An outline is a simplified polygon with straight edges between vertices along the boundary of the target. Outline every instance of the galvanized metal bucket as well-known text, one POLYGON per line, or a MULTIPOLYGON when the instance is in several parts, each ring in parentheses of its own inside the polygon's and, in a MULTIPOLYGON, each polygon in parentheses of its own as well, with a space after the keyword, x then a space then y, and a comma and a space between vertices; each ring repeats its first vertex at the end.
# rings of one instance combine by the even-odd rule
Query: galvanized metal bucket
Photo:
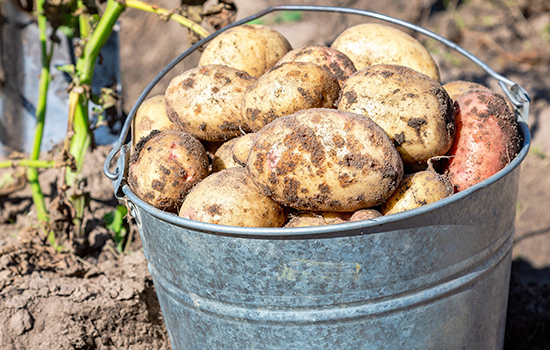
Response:
POLYGON ((127 200, 138 223, 144 250, 171 341, 174 349, 423 349, 501 349, 503 345, 520 163, 529 151, 530 138, 527 122, 529 95, 521 86, 499 75, 461 47, 424 29, 393 18, 370 12, 345 8, 309 6, 276 6, 237 22, 235 26, 275 11, 294 10, 348 13, 378 18, 419 31, 448 45, 474 61, 499 82, 505 93, 516 107, 523 141, 521 152, 507 167, 492 177, 464 191, 442 200, 410 211, 366 221, 325 226, 287 229, 277 228, 243 228, 208 224, 184 219, 158 210, 139 199, 126 184, 129 145, 124 143, 132 116, 152 88, 170 69, 198 47, 228 28, 223 29, 196 44, 166 67, 145 90, 132 110, 118 143, 106 160, 104 168, 106 175, 113 180, 116 195, 127 200), (116 153, 119 157, 115 173, 108 169, 116 153))

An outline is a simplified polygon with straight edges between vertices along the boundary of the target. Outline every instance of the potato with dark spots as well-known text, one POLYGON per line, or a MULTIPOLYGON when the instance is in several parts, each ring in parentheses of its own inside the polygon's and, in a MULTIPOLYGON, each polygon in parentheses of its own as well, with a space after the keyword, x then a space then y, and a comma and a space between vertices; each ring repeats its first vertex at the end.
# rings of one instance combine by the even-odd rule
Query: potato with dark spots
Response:
POLYGON ((455 132, 454 116, 455 112, 453 102, 443 88, 440 83, 421 73, 407 67, 395 65, 373 65, 358 71, 348 79, 343 89, 338 105, 338 109, 366 115, 383 128, 393 141, 405 164, 425 163, 431 157, 444 155, 448 151, 452 144, 455 132))
POLYGON ((241 135, 248 129, 241 115, 241 105, 243 96, 247 88, 257 80, 244 72, 230 67, 218 65, 209 65, 188 70, 173 78, 170 82, 165 92, 165 104, 167 114, 170 120, 176 124, 178 128, 189 133, 202 141, 225 141, 241 135))
POLYGON ((349 76, 356 72, 356 68, 350 58, 337 50, 324 46, 308 46, 290 51, 277 62, 277 65, 287 62, 307 62, 316 64, 326 68, 335 76, 340 86, 342 86, 349 76))
POLYGON ((199 66, 202 66, 215 64, 229 66, 246 72, 252 76, 258 78, 275 65, 277 61, 283 57, 286 53, 292 49, 291 45, 285 37, 277 31, 269 27, 262 25, 250 24, 246 24, 229 29, 210 41, 204 50, 199 60, 199 66))
MULTIPOLYGON (((447 92, 453 101, 461 94, 471 90, 484 90, 495 91, 490 88, 478 83, 460 80, 455 80, 457 81, 452 81, 447 83, 442 86, 447 92)), ((515 112, 515 108, 513 104, 512 104, 510 100, 506 99, 507 104, 511 112, 515 112)))
POLYGON ((403 163, 391 140, 383 130, 369 118, 358 114, 323 108, 312 108, 278 118, 258 131, 248 158, 246 167, 263 193, 285 206, 299 210, 349 212, 382 204, 392 193, 399 183, 403 174, 403 163))
POLYGON ((491 90, 491 89, 483 85, 473 82, 465 81, 461 80, 452 81, 442 85, 447 92, 452 100, 456 100, 457 96, 469 90, 491 90))
POLYGON ((261 193, 253 181, 249 173, 242 167, 235 167, 222 170, 212 174, 194 187, 185 198, 179 212, 179 216, 188 219, 215 224, 244 227, 281 227, 286 223, 287 211, 280 205, 261 193))
POLYGON ((489 90, 469 90, 457 97, 456 102, 458 109, 456 120, 457 135, 451 148, 448 153, 450 157, 445 169, 449 179, 458 193, 490 177, 502 169, 516 157, 521 147, 521 138, 515 116, 509 109, 505 98, 501 95, 489 90))
POLYGON ((230 140, 223 143, 215 152, 212 161, 212 172, 216 172, 220 171, 224 169, 235 167, 242 166, 242 165, 235 161, 233 157, 233 150, 234 146, 238 139, 239 138, 235 138, 230 140))
POLYGON ((140 140, 135 149, 129 162, 128 181, 130 188, 138 197, 147 203, 161 210, 176 213, 183 199, 193 186, 205 178, 208 174, 208 159, 203 145, 191 135, 180 130, 169 130, 159 131, 155 130, 148 136, 140 140))
POLYGON ((431 169, 405 175, 396 191, 393 194, 381 207, 381 214, 388 215, 398 213, 420 207, 434 202, 447 197, 454 193, 453 187, 449 180, 443 175, 439 174, 431 169))
POLYGON ((358 71, 368 66, 380 64, 388 64, 405 66, 420 72, 430 77, 440 83, 440 76, 438 67, 429 51, 417 40, 400 29, 385 24, 371 23, 364 23, 348 28, 337 37, 332 44, 331 48, 338 50, 350 58, 358 71))
POLYGON ((247 90, 243 98, 242 109, 242 114, 247 124, 254 132, 259 130, 264 126, 277 118, 308 108, 333 108, 340 92, 340 88, 335 76, 326 69, 313 63, 295 62, 287 62, 278 65, 262 76, 247 90))
POLYGON ((136 113, 132 122, 132 145, 134 148, 141 138, 147 136, 153 130, 177 129, 176 125, 168 118, 164 103, 164 95, 157 95, 147 99, 141 104, 136 113))

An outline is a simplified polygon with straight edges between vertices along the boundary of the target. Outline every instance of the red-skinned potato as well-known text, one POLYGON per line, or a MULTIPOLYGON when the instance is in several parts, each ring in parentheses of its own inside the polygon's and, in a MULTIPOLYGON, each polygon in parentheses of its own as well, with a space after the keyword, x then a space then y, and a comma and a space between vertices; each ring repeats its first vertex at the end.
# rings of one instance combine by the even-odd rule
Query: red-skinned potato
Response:
POLYGON ((145 202, 159 209, 176 213, 183 199, 192 187, 208 175, 208 158, 203 145, 195 138, 189 134, 179 130, 170 130, 158 131, 154 130, 146 137, 141 139, 130 158, 128 173, 128 183, 133 192, 145 202))
POLYGON ((466 81, 460 80, 456 80, 443 84, 443 88, 447 91, 452 100, 456 100, 459 95, 467 91, 472 90, 492 90, 487 87, 483 85, 473 82, 466 81))
POLYGON ((521 141, 515 116, 509 109, 503 96, 488 90, 470 90, 458 96, 456 100, 457 112, 455 119, 456 123, 456 134, 454 142, 448 153, 449 157, 446 168, 446 174, 457 192, 462 191, 473 185, 490 177, 502 169, 515 158, 521 146, 521 141))
MULTIPOLYGON (((487 90, 494 91, 491 89, 483 85, 473 82, 466 81, 460 80, 456 80, 444 84, 443 87, 447 92, 453 101, 460 95, 470 90, 487 90)), ((515 111, 515 107, 507 98, 506 100, 507 104, 511 112, 515 111)))

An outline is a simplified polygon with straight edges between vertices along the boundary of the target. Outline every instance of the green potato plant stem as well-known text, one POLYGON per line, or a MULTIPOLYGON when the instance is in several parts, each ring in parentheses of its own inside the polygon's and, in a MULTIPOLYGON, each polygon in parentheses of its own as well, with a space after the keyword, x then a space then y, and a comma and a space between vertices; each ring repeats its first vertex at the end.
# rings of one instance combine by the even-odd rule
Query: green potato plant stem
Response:
MULTIPOLYGON (((73 16, 78 16, 78 26, 82 47, 81 51, 74 68, 73 79, 69 94, 69 111, 67 131, 63 147, 64 157, 64 162, 46 161, 40 161, 39 157, 46 119, 47 94, 50 81, 50 68, 54 45, 52 40, 48 45, 47 30, 48 19, 44 10, 45 0, 37 0, 36 7, 36 12, 41 50, 41 61, 42 65, 39 86, 39 94, 36 109, 36 125, 33 146, 28 159, 0 162, 0 168, 19 166, 27 166, 27 179, 31 187, 33 203, 39 220, 50 243, 57 248, 54 234, 50 227, 50 214, 45 203, 44 195, 38 179, 38 168, 64 167, 64 182, 62 189, 66 191, 75 187, 85 161, 85 157, 92 142, 92 134, 89 123, 89 102, 92 98, 91 89, 94 68, 101 49, 109 37, 117 20, 127 7, 154 13, 164 18, 173 20, 188 28, 201 37, 206 37, 209 33, 197 23, 171 11, 136 0, 119 1, 115 0, 108 0, 102 15, 92 15, 86 10, 85 1, 77 0, 77 10, 73 16)), ((74 192, 71 196, 65 193, 64 197, 75 202, 74 208, 80 205, 82 197, 74 192)), ((73 223, 82 223, 81 218, 74 218, 73 223)), ((83 210, 77 210, 78 215, 83 215, 83 210)))
POLYGON ((76 72, 74 82, 74 86, 69 94, 69 120, 70 122, 67 137, 70 137, 70 143, 68 151, 69 155, 74 159, 75 167, 66 169, 65 176, 65 184, 69 187, 73 186, 83 166, 85 157, 91 143, 92 136, 89 126, 89 119, 88 112, 92 80, 95 63, 101 49, 109 37, 118 18, 125 8, 122 4, 114 0, 108 0, 106 8, 95 29, 88 37, 82 55, 78 58, 75 69, 76 72))
MULTIPOLYGON (((42 66, 39 87, 39 93, 36 111, 36 121, 35 134, 32 149, 28 158, 32 161, 38 160, 40 153, 40 147, 42 142, 44 126, 46 114, 47 96, 50 79, 50 65, 53 52, 53 45, 51 43, 49 53, 47 47, 46 32, 47 20, 44 14, 44 6, 45 0, 37 0, 37 20, 39 31, 39 37, 41 48, 42 66)), ((49 214, 45 202, 43 193, 38 178, 38 169, 30 166, 27 170, 27 179, 31 188, 32 198, 39 222, 45 229, 47 236, 51 243, 55 246, 55 242, 53 233, 49 232, 49 214)))

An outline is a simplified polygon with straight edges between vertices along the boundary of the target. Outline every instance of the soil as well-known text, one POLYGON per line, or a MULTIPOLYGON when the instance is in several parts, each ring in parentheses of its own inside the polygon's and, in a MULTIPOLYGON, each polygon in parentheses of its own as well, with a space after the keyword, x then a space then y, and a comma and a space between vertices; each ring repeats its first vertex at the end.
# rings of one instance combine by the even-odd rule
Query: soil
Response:
MULTIPOLYGON (((118 253, 110 231, 105 228, 103 217, 121 203, 113 195, 113 187, 102 171, 103 161, 112 146, 100 146, 88 155, 83 176, 82 192, 90 192, 82 233, 75 239, 74 253, 59 253, 43 242, 32 203, 30 187, 23 182, 14 192, 0 196, 0 349, 171 349, 151 278, 148 272, 137 229, 129 219, 129 231, 133 238, 126 254, 118 253)), ((389 1, 320 0, 316 1, 288 1, 284 3, 332 5, 364 9, 389 15, 422 26, 446 37, 467 49, 500 74, 523 86, 531 95, 530 127, 532 135, 531 151, 522 164, 516 215, 516 228, 505 339, 505 350, 550 349, 550 237, 550 140, 550 2, 537 0, 471 0, 467 1, 407 0, 389 1)), ((161 21, 153 15, 127 9, 120 20, 121 64, 125 109, 127 113, 148 82, 171 60, 188 47, 187 32, 174 23, 161 21)), ((302 19, 286 22, 274 16, 265 17, 268 23, 285 35, 295 47, 311 44, 328 44, 346 27, 364 21, 363 17, 318 13, 304 13, 302 19)), ((415 34, 430 49, 439 65, 443 82, 461 79, 483 84, 501 92, 499 85, 476 65, 434 41, 415 34)), ((56 184, 61 173, 57 169, 40 171, 40 179, 48 204, 56 197, 56 184)), ((238 17, 242 18, 268 6, 283 3, 273 0, 258 1, 237 0, 238 17)), ((171 76, 197 63, 195 55, 169 73, 151 94, 161 93, 171 76)), ((158 1, 159 6, 174 8, 180 4, 176 1, 158 1)))

